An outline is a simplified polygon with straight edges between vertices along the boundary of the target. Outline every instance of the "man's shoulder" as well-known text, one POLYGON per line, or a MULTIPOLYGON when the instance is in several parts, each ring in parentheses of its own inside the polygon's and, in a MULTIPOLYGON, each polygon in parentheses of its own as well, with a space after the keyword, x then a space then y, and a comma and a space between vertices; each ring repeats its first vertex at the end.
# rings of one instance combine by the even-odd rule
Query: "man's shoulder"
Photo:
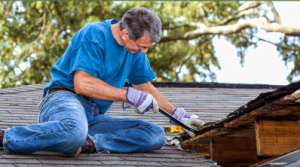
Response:
POLYGON ((88 23, 81 29, 90 30, 88 31, 93 30, 102 30, 102 31, 106 29, 106 25, 105 21, 97 21, 99 22, 94 22, 88 23))
POLYGON ((83 31, 86 35, 88 34, 92 34, 94 36, 100 34, 98 33, 102 34, 106 32, 107 31, 107 27, 105 23, 105 21, 98 21, 100 22, 95 22, 89 23, 84 26, 81 31, 83 31))
POLYGON ((105 21, 92 22, 87 24, 80 30, 77 33, 83 36, 84 37, 83 40, 86 41, 94 41, 94 42, 100 39, 100 41, 103 37, 108 35, 110 30, 110 28, 108 24, 111 21, 109 20, 103 20, 105 21))

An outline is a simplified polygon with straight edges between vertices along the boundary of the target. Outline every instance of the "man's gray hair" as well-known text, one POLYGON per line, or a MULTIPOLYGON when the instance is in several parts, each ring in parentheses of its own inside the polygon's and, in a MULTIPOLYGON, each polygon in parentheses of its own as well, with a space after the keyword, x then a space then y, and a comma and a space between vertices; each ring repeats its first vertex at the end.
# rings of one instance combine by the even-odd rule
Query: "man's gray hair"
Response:
POLYGON ((151 42, 155 43, 159 42, 161 35, 161 28, 162 24, 160 18, 152 11, 146 8, 142 7, 134 7, 129 10, 124 14, 122 19, 121 21, 120 28, 121 30, 125 29, 129 32, 129 36, 131 40, 136 41, 146 33, 149 35, 151 42))

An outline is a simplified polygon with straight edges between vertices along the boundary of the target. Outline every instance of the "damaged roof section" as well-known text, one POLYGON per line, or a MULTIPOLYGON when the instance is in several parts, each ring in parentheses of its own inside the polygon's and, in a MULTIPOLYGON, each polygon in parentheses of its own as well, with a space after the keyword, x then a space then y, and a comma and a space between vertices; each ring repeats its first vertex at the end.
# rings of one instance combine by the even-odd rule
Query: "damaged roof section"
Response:
POLYGON ((275 100, 287 95, 291 94, 300 88, 300 82, 295 82, 297 83, 293 83, 286 86, 281 87, 276 90, 269 92, 261 93, 258 97, 244 105, 235 110, 229 114, 224 118, 218 121, 204 125, 200 130, 200 134, 214 128, 217 128, 224 127, 224 123, 227 122, 232 121, 232 120, 252 111, 258 108, 270 103, 275 100))
POLYGON ((296 149, 300 149, 300 82, 297 82, 281 87, 276 90, 262 93, 257 97, 230 113, 221 120, 207 124, 200 129, 201 133, 196 136, 196 137, 184 140, 180 143, 183 148, 195 150, 200 150, 199 155, 205 155, 209 154, 210 158, 223 166, 249 166, 272 157, 279 156, 296 149), (226 151, 226 156, 218 153, 226 151))

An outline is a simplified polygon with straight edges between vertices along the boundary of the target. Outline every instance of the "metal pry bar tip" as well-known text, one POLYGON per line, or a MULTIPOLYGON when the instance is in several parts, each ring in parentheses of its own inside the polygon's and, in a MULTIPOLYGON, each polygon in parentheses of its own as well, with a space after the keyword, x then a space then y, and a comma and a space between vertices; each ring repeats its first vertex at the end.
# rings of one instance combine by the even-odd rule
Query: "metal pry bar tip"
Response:
POLYGON ((195 133, 199 133, 199 130, 192 128, 186 125, 176 118, 167 112, 160 108, 159 107, 159 112, 161 113, 172 120, 173 121, 184 128, 190 131, 195 133))

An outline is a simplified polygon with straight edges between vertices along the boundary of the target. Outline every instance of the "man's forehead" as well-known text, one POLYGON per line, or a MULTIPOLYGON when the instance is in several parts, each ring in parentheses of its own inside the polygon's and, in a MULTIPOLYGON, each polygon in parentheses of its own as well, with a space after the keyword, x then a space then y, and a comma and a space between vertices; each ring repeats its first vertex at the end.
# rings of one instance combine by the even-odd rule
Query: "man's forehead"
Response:
POLYGON ((151 42, 150 38, 148 34, 145 34, 145 35, 141 37, 141 38, 136 41, 140 46, 147 47, 155 45, 156 43, 151 42))

